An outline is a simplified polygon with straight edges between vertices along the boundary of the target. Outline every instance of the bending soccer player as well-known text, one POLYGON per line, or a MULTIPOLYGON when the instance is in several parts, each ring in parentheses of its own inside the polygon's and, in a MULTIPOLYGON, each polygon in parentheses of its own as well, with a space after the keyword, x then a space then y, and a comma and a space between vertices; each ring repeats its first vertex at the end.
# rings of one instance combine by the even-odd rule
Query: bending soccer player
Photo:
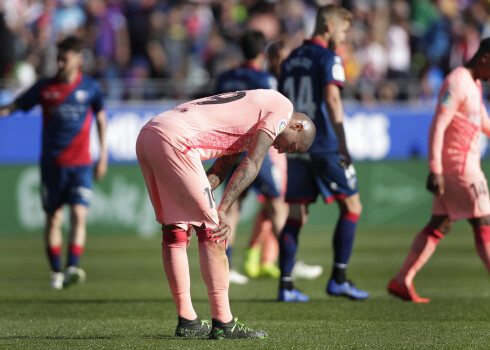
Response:
POLYGON ((340 91, 345 79, 342 59, 334 52, 345 39, 353 15, 348 11, 333 4, 318 8, 315 28, 312 39, 306 41, 298 48, 294 50, 282 64, 279 88, 293 103, 297 110, 311 115, 317 130, 317 135, 315 141, 307 154, 288 158, 288 181, 286 199, 290 204, 289 216, 279 239, 280 245, 280 263, 281 275, 278 296, 278 301, 293 302, 306 302, 310 298, 294 287, 292 273, 298 246, 298 236, 308 217, 308 205, 316 200, 319 194, 324 198, 325 203, 336 201, 340 210, 339 216, 333 237, 333 246, 334 258, 331 276, 325 289, 329 295, 340 296, 361 300, 369 297, 369 293, 356 288, 346 277, 346 272, 353 247, 357 224, 362 208, 357 186, 357 177, 346 144, 343 126, 343 106, 340 91))
POLYGON ((86 218, 91 197, 94 173, 92 160, 89 153, 90 129, 93 113, 95 115, 100 145, 100 157, 95 166, 95 179, 102 179, 106 173, 108 160, 106 145, 106 116, 99 84, 81 72, 83 40, 69 36, 58 44, 57 64, 58 70, 55 77, 40 80, 8 106, 0 107, 0 116, 6 116, 19 109, 26 112, 37 104, 41 105, 43 113, 42 150, 40 163, 41 167, 41 180, 43 208, 46 214, 45 235, 45 243, 46 253, 51 267, 50 286, 54 289, 61 289, 65 286, 85 280, 85 273, 78 265, 83 252, 86 240, 86 218), (70 232, 65 273, 63 273, 61 260, 62 242, 63 204, 70 205, 70 232))
POLYGON ((177 308, 178 322, 175 335, 185 337, 208 336, 212 339, 235 338, 264 338, 268 335, 262 331, 254 331, 245 327, 232 316, 228 296, 229 282, 228 277, 229 269, 225 248, 231 229, 227 215, 231 206, 256 177, 266 154, 271 146, 283 153, 305 152, 311 145, 316 133, 314 123, 303 113, 293 113, 293 107, 290 101, 278 92, 271 90, 248 90, 212 96, 184 103, 150 120, 141 130, 137 140, 136 153, 156 216, 157 221, 162 224, 162 259, 168 282, 177 308), (193 231, 197 231, 201 273, 206 285, 212 314, 212 327, 198 318, 191 301, 189 268, 186 250, 193 231), (213 192, 224 180, 237 158, 243 151, 247 152, 225 189, 220 205, 216 207, 213 192), (200 161, 217 158, 206 174, 200 161))
POLYGON ((430 299, 418 297, 413 284, 413 280, 417 273, 425 264, 434 252, 439 242, 450 230, 454 221, 467 218, 473 229, 476 251, 490 274, 490 202, 487 182, 480 165, 479 138, 481 131, 490 136, 490 121, 482 97, 481 80, 486 81, 490 79, 490 37, 481 41, 478 51, 468 63, 453 70, 445 79, 440 90, 436 109, 429 133, 429 173, 427 181, 427 189, 434 194, 431 219, 427 226, 415 237, 408 255, 397 275, 388 284, 388 292, 405 300, 420 303, 427 303, 430 299))

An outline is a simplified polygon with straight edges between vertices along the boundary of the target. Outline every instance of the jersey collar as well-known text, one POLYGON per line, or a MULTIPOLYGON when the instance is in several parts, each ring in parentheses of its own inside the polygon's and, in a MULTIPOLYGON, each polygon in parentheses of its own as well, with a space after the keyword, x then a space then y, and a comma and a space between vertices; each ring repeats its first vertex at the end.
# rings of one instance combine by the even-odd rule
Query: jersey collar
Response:
POLYGON ((304 42, 306 44, 315 44, 320 46, 324 48, 328 48, 327 47, 326 43, 318 39, 314 38, 310 39, 305 39, 304 42))
POLYGON ((78 70, 76 78, 73 82, 64 82, 59 79, 57 75, 55 78, 58 83, 66 84, 64 85, 70 86, 74 86, 79 84, 82 79, 82 72, 79 70, 78 70))
POLYGON ((256 71, 260 71, 260 68, 256 65, 252 64, 254 63, 250 61, 247 61, 240 65, 240 67, 244 68, 248 68, 256 71))

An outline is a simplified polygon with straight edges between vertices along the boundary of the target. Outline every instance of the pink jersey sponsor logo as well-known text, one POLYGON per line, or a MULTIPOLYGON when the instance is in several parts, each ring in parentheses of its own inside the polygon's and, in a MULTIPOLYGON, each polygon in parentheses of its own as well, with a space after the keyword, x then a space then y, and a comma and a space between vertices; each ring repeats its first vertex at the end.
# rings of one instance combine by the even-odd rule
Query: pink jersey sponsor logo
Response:
POLYGON ((446 106, 444 107, 449 107, 451 104, 453 100, 453 96, 451 90, 446 90, 443 94, 441 98, 441 105, 446 106))
POLYGON ((276 136, 278 135, 286 128, 287 124, 287 120, 286 119, 282 119, 284 120, 281 120, 279 124, 276 132, 276 136))

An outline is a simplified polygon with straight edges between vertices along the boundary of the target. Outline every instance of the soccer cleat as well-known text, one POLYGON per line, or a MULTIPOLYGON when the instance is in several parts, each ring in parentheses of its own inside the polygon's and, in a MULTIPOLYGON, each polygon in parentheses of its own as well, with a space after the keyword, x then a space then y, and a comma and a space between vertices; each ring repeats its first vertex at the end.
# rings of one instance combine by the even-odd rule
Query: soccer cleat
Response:
POLYGON ((307 302, 311 299, 309 297, 298 290, 296 289, 289 290, 285 288, 280 288, 278 294, 278 301, 289 302, 307 302))
POLYGON ((248 283, 248 278, 245 276, 241 274, 235 269, 230 269, 229 272, 229 282, 233 284, 238 284, 242 285, 248 283))
POLYGON ((323 270, 323 267, 319 265, 308 265, 301 261, 297 261, 295 264, 291 273, 291 276, 295 279, 305 279, 310 280, 314 279, 318 277, 322 274, 323 270))
POLYGON ((83 283, 86 279, 86 275, 85 271, 78 267, 74 266, 70 266, 66 268, 66 270, 64 276, 63 286, 67 287, 73 284, 83 283))
POLYGON ((265 263, 267 264, 262 264, 260 267, 260 272, 259 276, 263 278, 279 278, 281 274, 280 269, 273 263, 265 263))
POLYGON ((194 320, 189 320, 185 318, 178 316, 178 324, 175 331, 175 336, 179 337, 190 338, 208 337, 210 333, 211 327, 208 320, 200 320, 198 317, 194 320))
POLYGON ((223 323, 214 319, 212 321, 212 328, 208 338, 217 340, 228 339, 251 339, 249 338, 263 339, 267 338, 267 334, 265 331, 257 330, 253 330, 245 326, 242 323, 238 322, 238 318, 234 318, 233 320, 227 323, 223 323))
POLYGON ((53 289, 59 290, 63 288, 64 274, 61 272, 51 272, 50 279, 50 288, 53 289))
POLYGON ((416 303, 428 303, 430 299, 419 297, 414 288, 413 283, 409 286, 407 286, 392 279, 389 283, 387 287, 388 292, 393 295, 407 301, 410 301, 416 303))
POLYGON ((367 299, 370 295, 368 292, 358 289, 353 285, 351 281, 347 281, 339 285, 334 279, 330 279, 330 280, 327 286, 326 291, 329 295, 336 296, 344 296, 349 298, 353 300, 362 300, 367 299))
POLYGON ((256 278, 259 276, 260 272, 260 248, 250 248, 245 251, 245 260, 244 265, 243 267, 247 275, 251 278, 256 278))

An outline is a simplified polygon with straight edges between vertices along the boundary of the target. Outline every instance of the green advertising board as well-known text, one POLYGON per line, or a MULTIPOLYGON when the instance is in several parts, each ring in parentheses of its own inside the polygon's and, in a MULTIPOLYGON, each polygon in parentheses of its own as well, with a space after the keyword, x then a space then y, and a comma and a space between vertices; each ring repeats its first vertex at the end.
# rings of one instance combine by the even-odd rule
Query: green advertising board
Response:
MULTIPOLYGON (((411 161, 373 162, 360 162, 356 164, 363 209, 360 225, 379 226, 421 226, 429 219, 432 199, 431 195, 425 190, 425 181, 427 174, 427 165, 425 160, 413 160, 411 161)), ((96 183, 88 220, 88 231, 99 234, 132 234, 142 236, 152 236, 160 233, 159 225, 155 221, 153 210, 138 166, 132 165, 112 165, 105 179, 96 183)), ((0 166, 0 179, 2 198, 0 205, 1 235, 22 235, 37 234, 43 230, 44 218, 40 200, 40 178, 38 166, 0 166)), ((338 209, 335 204, 325 205, 319 197, 316 203, 310 206, 310 215, 307 226, 324 226, 330 228, 337 219, 338 209)), ((252 192, 248 194, 243 205, 241 226, 249 226, 259 207, 252 192)), ((216 192, 218 202, 222 192, 221 186, 216 192)), ((482 163, 483 169, 489 168, 486 161, 482 163)), ((65 223, 68 216, 65 212, 65 223)))

